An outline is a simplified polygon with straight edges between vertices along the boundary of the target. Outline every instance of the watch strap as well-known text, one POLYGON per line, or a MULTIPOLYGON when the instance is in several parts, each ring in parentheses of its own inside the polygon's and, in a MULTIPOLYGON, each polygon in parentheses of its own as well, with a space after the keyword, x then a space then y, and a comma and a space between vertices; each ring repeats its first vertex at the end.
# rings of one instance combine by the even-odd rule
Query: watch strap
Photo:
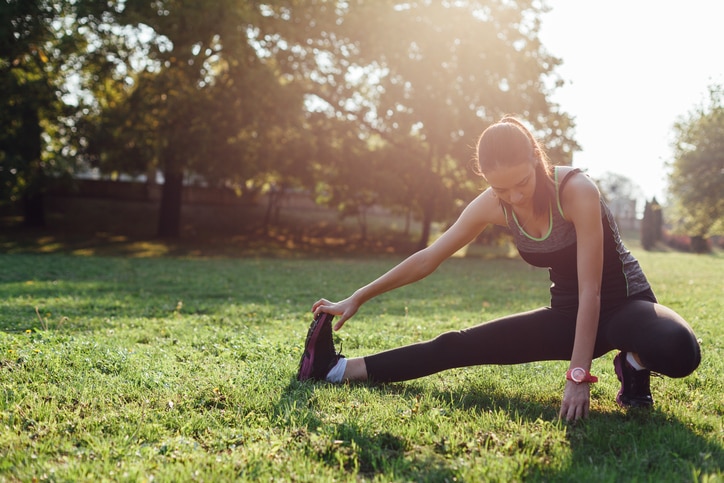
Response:
POLYGON ((594 383, 598 382, 598 378, 585 369, 580 367, 575 367, 577 368, 569 369, 566 373, 566 379, 575 383, 578 384, 586 382, 587 383, 594 383), (582 373, 584 377, 575 377, 574 373, 582 373))

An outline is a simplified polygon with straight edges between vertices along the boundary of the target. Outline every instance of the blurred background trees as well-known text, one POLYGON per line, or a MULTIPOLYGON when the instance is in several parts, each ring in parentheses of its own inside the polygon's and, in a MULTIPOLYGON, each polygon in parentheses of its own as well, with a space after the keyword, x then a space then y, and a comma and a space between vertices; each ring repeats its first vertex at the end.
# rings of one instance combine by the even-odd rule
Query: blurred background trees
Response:
POLYGON ((25 218, 42 225, 42 185, 58 166, 71 173, 94 168, 104 176, 145 175, 163 180, 158 235, 178 237, 182 186, 191 182, 230 187, 245 197, 277 187, 300 187, 316 193, 319 201, 359 217, 372 202, 406 211, 422 222, 421 246, 428 241, 432 221, 447 219, 479 186, 470 173, 471 146, 482 128, 505 113, 516 112, 551 143, 555 162, 567 164, 577 146, 572 139, 573 122, 547 99, 559 81, 554 70, 559 61, 547 54, 537 37, 541 7, 538 2, 473 1, 450 4, 435 2, 342 2, 328 1, 222 2, 129 0, 103 2, 59 0, 9 0, 2 5, 2 67, 4 127, 2 148, 4 193, 27 200, 25 218))
POLYGON ((712 85, 709 90, 709 96, 705 103, 680 119, 675 125, 674 159, 669 179, 669 186, 673 201, 672 220, 675 230, 691 235, 691 250, 698 252, 708 251, 707 238, 716 235, 724 235, 724 88, 719 85, 712 85))
POLYGON ((84 48, 81 39, 68 25, 75 13, 71 3, 62 1, 52 2, 40 0, 4 1, 0 6, 0 145, 0 196, 22 204, 25 225, 42 226, 44 222, 43 200, 48 184, 55 178, 74 171, 73 160, 63 148, 64 129, 63 120, 72 111, 63 100, 66 68, 73 63, 67 59, 84 48))
MULTIPOLYGON (((183 186, 194 184, 231 190, 244 199, 294 189, 308 191, 316 201, 358 219, 364 237, 367 210, 379 205, 421 223, 419 247, 427 245, 433 221, 448 222, 479 190, 483 181, 472 174, 471 160, 477 136, 490 123, 507 113, 518 114, 543 139, 555 164, 570 164, 576 145, 572 118, 549 99, 562 81, 555 70, 561 61, 550 55, 538 39, 540 18, 546 7, 542 2, 493 0, 450 2, 345 2, 329 0, 221 1, 211 3, 194 0, 7 0, 0 5, 0 120, 0 188, 3 198, 22 204, 27 224, 43 224, 43 194, 50 183, 92 172, 114 180, 122 175, 163 184, 157 227, 158 236, 179 237, 183 186)), ((268 223, 282 196, 269 197, 268 223)), ((629 189, 614 179, 611 189, 629 189)))

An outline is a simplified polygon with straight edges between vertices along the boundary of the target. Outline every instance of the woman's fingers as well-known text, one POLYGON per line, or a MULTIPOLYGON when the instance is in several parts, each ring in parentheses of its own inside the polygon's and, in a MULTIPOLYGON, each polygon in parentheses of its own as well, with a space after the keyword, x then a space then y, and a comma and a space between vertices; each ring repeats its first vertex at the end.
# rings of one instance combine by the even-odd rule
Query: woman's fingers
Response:
POLYGON ((312 311, 316 317, 320 312, 332 313, 330 312, 329 311, 329 307, 332 303, 326 299, 321 299, 314 303, 312 307, 312 311))

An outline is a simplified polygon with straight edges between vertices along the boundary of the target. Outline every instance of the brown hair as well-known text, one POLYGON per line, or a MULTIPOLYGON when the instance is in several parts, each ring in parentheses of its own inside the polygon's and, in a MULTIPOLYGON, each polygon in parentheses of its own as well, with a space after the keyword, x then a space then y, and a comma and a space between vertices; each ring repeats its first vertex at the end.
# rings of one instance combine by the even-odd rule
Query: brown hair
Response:
POLYGON ((542 147, 532 134, 519 120, 511 116, 505 116, 499 121, 491 125, 481 134, 477 144, 477 173, 481 175, 484 173, 526 162, 533 164, 536 172, 536 185, 533 197, 534 207, 534 213, 541 214, 549 209, 550 202, 555 201, 555 185, 552 166, 542 147))

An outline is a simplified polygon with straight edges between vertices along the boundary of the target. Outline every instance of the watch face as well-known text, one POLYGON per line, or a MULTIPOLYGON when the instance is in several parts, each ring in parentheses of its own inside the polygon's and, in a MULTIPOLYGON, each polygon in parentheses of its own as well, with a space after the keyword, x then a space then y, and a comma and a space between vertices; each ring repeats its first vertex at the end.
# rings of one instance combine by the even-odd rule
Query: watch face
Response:
POLYGON ((571 377, 573 381, 578 383, 583 382, 586 376, 586 372, 584 369, 580 368, 574 368, 571 372, 571 377))

